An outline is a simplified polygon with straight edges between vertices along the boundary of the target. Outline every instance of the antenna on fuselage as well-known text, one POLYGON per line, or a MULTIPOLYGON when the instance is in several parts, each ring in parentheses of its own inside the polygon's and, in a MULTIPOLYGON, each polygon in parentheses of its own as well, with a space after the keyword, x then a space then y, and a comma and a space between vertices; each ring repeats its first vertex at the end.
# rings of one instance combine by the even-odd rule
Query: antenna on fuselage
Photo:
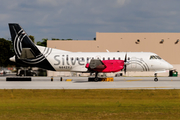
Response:
POLYGON ((107 53, 108 52, 110 51, 106 49, 107 53))

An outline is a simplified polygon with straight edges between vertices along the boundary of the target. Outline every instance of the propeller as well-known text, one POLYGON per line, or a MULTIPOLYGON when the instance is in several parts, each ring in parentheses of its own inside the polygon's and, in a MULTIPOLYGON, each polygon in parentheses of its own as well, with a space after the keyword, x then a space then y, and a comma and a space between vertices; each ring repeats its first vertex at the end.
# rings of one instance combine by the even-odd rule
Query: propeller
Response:
POLYGON ((127 53, 126 53, 124 61, 124 71, 125 75, 126 73, 127 64, 126 66, 127 59, 127 53))

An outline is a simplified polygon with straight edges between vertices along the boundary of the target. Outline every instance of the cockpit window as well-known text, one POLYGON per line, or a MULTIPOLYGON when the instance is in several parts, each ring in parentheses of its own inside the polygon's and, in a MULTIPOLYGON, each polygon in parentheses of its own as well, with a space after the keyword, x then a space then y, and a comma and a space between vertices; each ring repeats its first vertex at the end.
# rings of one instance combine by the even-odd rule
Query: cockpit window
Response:
POLYGON ((149 59, 158 59, 153 55, 149 57, 151 58, 149 59))
POLYGON ((151 57, 150 55, 150 59, 161 59, 161 57, 152 55, 151 57))
POLYGON ((161 57, 157 56, 155 57, 158 59, 163 59, 161 57))

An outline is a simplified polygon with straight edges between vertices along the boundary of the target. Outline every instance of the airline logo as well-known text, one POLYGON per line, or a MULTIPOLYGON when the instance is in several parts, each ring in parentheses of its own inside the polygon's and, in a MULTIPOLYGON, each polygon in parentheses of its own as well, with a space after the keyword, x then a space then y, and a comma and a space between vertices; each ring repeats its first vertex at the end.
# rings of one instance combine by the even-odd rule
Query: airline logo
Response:
MULTIPOLYGON (((14 40, 14 49, 16 54, 19 60, 22 52, 22 44, 23 40, 28 39, 29 39, 27 35, 23 30, 22 28, 16 35, 15 39, 14 40)), ((36 58, 32 59, 23 59, 22 61, 25 63, 32 64, 36 64, 41 62, 46 59, 45 58, 43 55, 44 54, 39 54, 41 55, 36 56, 36 58)))
POLYGON ((84 65, 85 67, 85 64, 89 63, 91 58, 92 57, 86 57, 88 58, 82 57, 69 57, 69 55, 56 55, 55 54, 54 59, 56 62, 55 61, 54 65, 76 65, 76 64, 80 65, 84 65))

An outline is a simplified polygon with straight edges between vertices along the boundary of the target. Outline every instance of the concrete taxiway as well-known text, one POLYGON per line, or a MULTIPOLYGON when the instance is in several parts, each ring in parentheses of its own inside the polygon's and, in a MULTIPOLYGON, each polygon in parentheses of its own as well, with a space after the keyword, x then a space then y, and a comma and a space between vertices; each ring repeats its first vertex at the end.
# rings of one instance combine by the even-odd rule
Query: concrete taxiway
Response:
POLYGON ((157 82, 154 81, 154 77, 115 77, 113 82, 88 82, 88 78, 86 77, 63 77, 63 80, 61 81, 60 77, 53 77, 53 82, 51 77, 31 77, 32 81, 18 81, 14 82, 10 81, 6 81, 6 77, 0 77, 0 89, 127 89, 131 90, 136 89, 180 89, 180 78, 178 77, 159 77, 159 81, 157 82), (71 81, 65 81, 68 79, 73 80, 71 81))

